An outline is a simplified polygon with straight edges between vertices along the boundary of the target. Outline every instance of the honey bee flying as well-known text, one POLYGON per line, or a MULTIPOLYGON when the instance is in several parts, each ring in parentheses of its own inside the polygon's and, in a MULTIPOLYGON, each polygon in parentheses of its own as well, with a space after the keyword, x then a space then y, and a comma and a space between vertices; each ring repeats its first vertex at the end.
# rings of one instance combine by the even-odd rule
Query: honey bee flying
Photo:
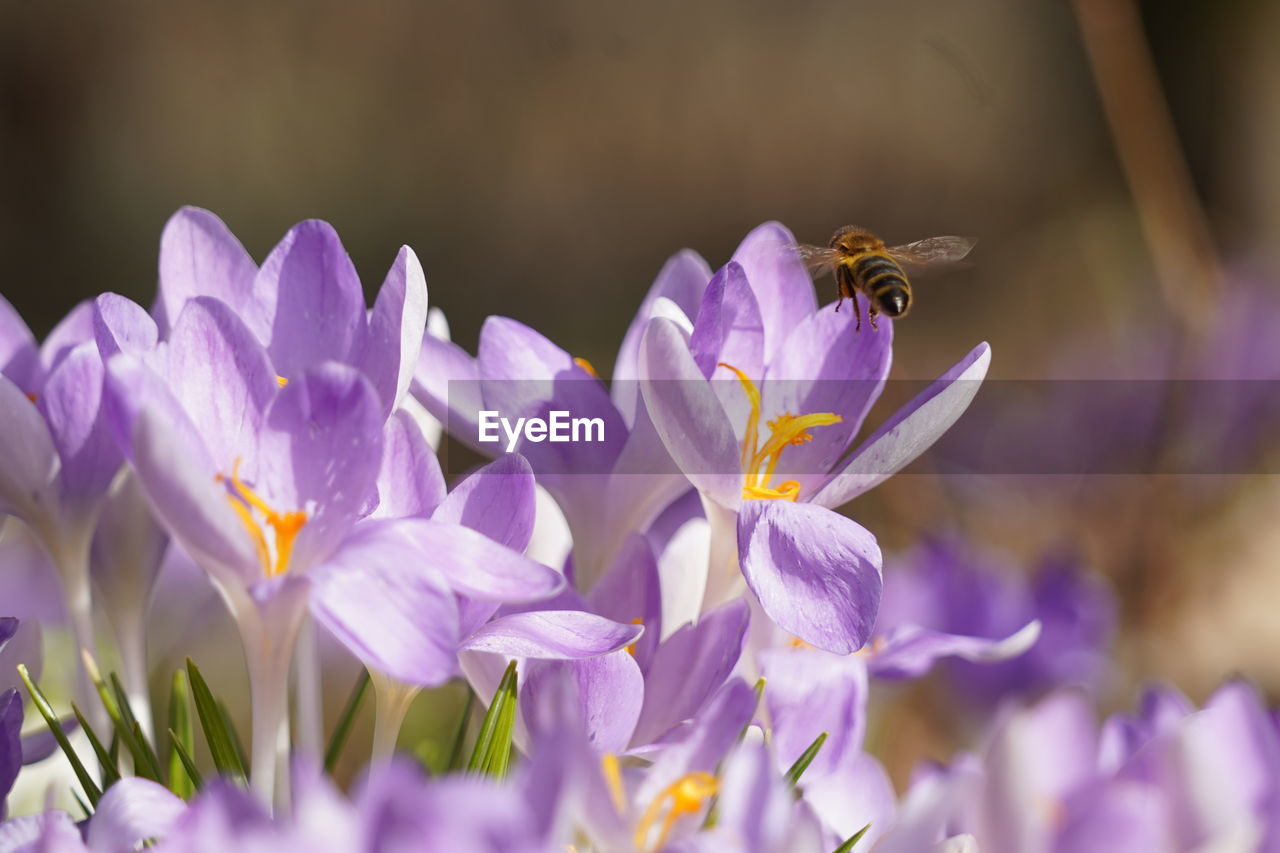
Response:
POLYGON ((868 303, 868 319, 873 329, 877 329, 876 318, 881 313, 892 318, 906 316, 912 304, 912 288, 902 266, 922 267, 955 262, 964 258, 974 246, 974 241, 962 237, 948 236, 929 238, 890 248, 878 237, 861 227, 845 226, 834 233, 827 247, 797 244, 794 249, 813 275, 832 272, 838 287, 837 312, 846 298, 853 300, 858 331, 862 321, 856 294, 862 293, 868 303))

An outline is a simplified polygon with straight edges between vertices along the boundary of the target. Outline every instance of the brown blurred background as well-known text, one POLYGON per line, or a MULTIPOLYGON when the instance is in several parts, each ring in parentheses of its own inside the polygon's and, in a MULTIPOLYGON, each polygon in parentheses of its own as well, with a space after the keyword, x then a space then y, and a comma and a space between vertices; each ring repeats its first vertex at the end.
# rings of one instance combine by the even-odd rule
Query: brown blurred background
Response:
MULTIPOLYGON (((151 302, 160 229, 176 207, 193 203, 219 213, 259 261, 294 221, 315 216, 334 223, 372 293, 401 243, 413 246, 427 271, 432 303, 446 310, 458 341, 471 350, 484 316, 499 312, 529 323, 607 373, 623 330, 666 256, 692 246, 718 267, 749 228, 768 218, 782 220, 804 241, 822 242, 836 225, 857 222, 898 243, 945 232, 979 237, 972 267, 917 285, 917 306, 896 339, 898 376, 932 377, 981 339, 993 343, 995 377, 1040 377, 1062 347, 1083 332, 1124 347, 1134 323, 1175 323, 1087 61, 1074 6, 1062 0, 1022 0, 649 4, 571 2, 442 4, 409 2, 33 3, 0 0, 0 255, 3 293, 41 335, 77 301, 109 289, 151 302)), ((1261 652, 1280 641, 1270 602, 1279 597, 1276 489, 1269 480, 1210 513, 1149 518, 1151 484, 1135 485, 1126 516, 1075 517, 1054 506, 969 520, 973 533, 1032 553, 1051 537, 1076 534, 1126 599, 1121 650, 1132 674, 1172 677, 1198 697, 1237 669, 1280 688, 1280 667, 1261 652), (1140 571, 1130 571, 1135 538, 1163 543, 1140 571), (1134 512, 1145 525, 1126 538, 1134 512)), ((1264 0, 1145 3, 1139 11, 1195 193, 1224 268, 1266 287, 1280 271, 1280 5, 1264 0)), ((856 509, 892 548, 908 543, 943 497, 909 481, 883 488, 856 509)))

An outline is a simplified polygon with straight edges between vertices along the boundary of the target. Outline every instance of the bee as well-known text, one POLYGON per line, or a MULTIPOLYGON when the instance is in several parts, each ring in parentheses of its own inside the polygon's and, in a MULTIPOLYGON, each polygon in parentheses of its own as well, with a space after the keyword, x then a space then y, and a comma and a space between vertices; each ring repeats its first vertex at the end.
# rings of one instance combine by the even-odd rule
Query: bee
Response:
POLYGON ((894 319, 905 316, 912 305, 912 288, 902 266, 922 267, 959 261, 967 255, 974 245, 973 241, 962 237, 946 236, 923 239, 904 245, 887 248, 883 240, 863 228, 845 225, 834 233, 827 247, 797 244, 795 250, 812 274, 833 273, 837 284, 837 312, 846 298, 852 300, 857 321, 856 330, 860 330, 861 316, 857 296, 859 292, 866 298, 868 319, 873 330, 877 329, 876 318, 881 313, 894 319))

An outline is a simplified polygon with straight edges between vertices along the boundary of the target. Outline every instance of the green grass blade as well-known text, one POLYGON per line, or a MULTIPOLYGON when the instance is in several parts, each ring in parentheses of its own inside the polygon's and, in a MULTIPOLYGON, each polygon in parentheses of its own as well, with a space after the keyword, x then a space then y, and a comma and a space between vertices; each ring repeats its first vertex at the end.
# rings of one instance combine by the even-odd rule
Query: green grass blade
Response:
POLYGON ((245 748, 228 707, 223 699, 217 698, 218 711, 221 717, 241 766, 246 768, 250 767, 245 748))
POLYGON ((215 766, 220 773, 243 781, 247 779, 247 773, 218 704, 195 664, 187 657, 187 670, 196 711, 215 766))
POLYGON ((516 700, 516 664, 513 660, 507 668, 485 716, 468 765, 468 771, 475 773, 490 773, 500 765, 504 772, 509 755, 511 734, 513 730, 516 700), (499 758, 501 752, 506 752, 507 757, 499 758))
POLYGON ((444 768, 444 772, 460 769, 463 747, 465 742, 468 725, 475 698, 475 692, 468 687, 466 700, 458 722, 448 760, 444 768))
POLYGON ((171 729, 169 731, 173 752, 181 763, 184 778, 188 779, 194 790, 200 790, 203 786, 203 779, 190 754, 180 738, 180 734, 171 729))
POLYGON ((859 840, 861 840, 871 827, 871 823, 865 826, 839 846, 833 853, 850 853, 859 840))
MULTIPOLYGON (((103 794, 80 759, 71 746, 50 703, 31 678, 25 665, 19 664, 17 670, 35 706, 45 721, 59 746, 67 757, 90 804, 95 807, 103 794)), ((86 812, 90 814, 92 810, 86 807, 86 812)))
POLYGON ((185 672, 179 668, 174 674, 171 685, 168 714, 170 745, 168 764, 169 788, 179 797, 189 799, 200 786, 197 780, 200 774, 192 775, 191 770, 195 765, 189 760, 194 748, 194 731, 190 708, 189 689, 185 672))
POLYGON ((85 668, 92 682, 121 742, 132 758, 135 774, 159 783, 163 783, 162 775, 149 744, 144 747, 145 739, 140 739, 135 731, 136 724, 130 708, 127 719, 116 694, 103 678, 94 660, 86 651, 82 655, 85 668))
POLYGON ((801 777, 815 758, 828 737, 828 732, 823 732, 809 745, 788 770, 785 775, 788 782, 793 789, 797 786, 801 777))
POLYGON ((118 766, 118 756, 113 756, 103 745, 77 706, 73 703, 71 709, 81 728, 85 733, 100 763, 102 774, 102 783, 101 788, 104 793, 107 789, 121 778, 118 766))
POLYGON ((368 670, 362 669, 336 725, 326 749, 324 759, 324 770, 331 775, 336 766, 346 743, 358 712, 370 685, 370 676, 368 670))
POLYGON ((109 675, 110 685, 120 711, 121 720, 132 735, 132 745, 126 740, 126 746, 130 746, 131 750, 136 749, 145 765, 145 773, 138 767, 138 755, 134 756, 136 773, 163 784, 164 780, 163 770, 156 751, 140 725, 133 711, 125 690, 117 675, 113 672, 109 675))

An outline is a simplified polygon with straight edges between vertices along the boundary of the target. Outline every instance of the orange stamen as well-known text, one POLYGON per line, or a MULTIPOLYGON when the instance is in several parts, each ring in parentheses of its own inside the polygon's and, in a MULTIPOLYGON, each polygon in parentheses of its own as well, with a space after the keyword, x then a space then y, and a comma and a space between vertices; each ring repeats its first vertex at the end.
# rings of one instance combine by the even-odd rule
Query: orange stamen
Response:
POLYGON ((573 362, 591 376, 596 379, 600 379, 599 373, 587 359, 579 357, 573 357, 573 362))
POLYGON ((654 853, 664 847, 677 821, 683 816, 698 813, 709 798, 718 792, 718 780, 707 772, 694 772, 680 778, 658 794, 646 811, 636 829, 633 840, 636 849, 654 853), (652 845, 645 846, 651 831, 666 807, 666 813, 662 820, 657 839, 652 845))
MULTIPOLYGON (((229 503, 250 535, 265 573, 269 577, 284 574, 288 569, 295 541, 307 520, 307 514, 303 511, 278 512, 239 478, 239 468, 242 460, 237 458, 233 464, 230 483, 229 503), (273 531, 276 557, 272 560, 265 532, 254 514, 255 509, 262 516, 264 521, 273 531)), ((215 478, 219 482, 225 482, 229 479, 220 474, 215 478)))

